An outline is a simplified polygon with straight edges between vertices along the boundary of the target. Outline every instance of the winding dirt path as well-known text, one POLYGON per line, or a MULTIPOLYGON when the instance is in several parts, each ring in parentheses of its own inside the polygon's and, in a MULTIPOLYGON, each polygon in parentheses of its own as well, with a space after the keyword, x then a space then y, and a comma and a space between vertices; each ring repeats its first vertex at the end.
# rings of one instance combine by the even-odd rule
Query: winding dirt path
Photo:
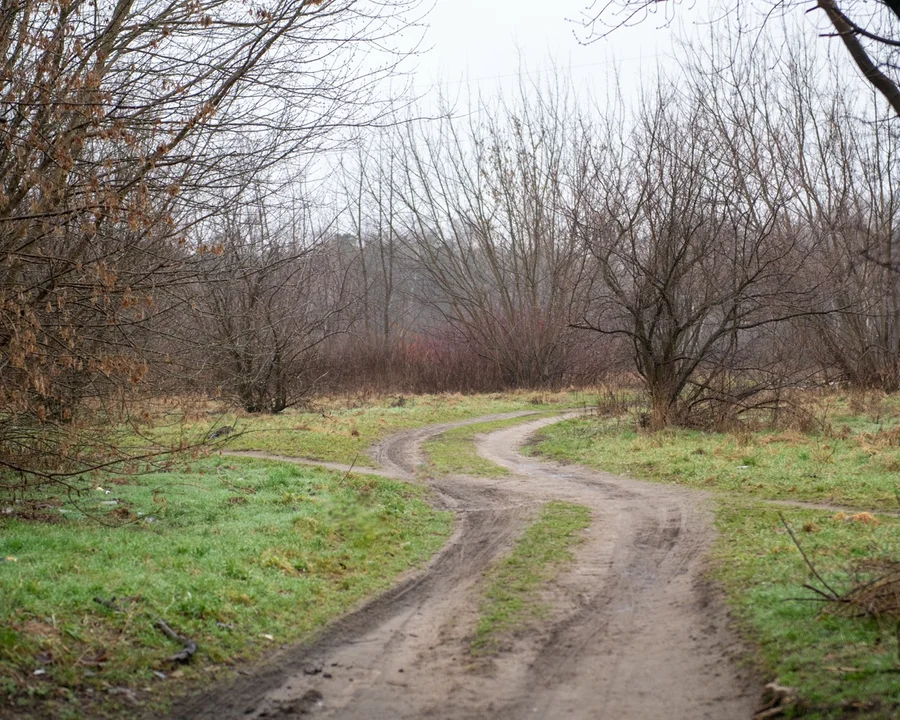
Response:
MULTIPOLYGON (((343 720, 443 719, 448 720, 546 718, 648 720, 653 718, 731 720, 750 719, 760 694, 760 684, 737 665, 740 646, 728 629, 720 601, 703 579, 704 554, 713 536, 703 494, 667 486, 650 484, 522 456, 517 450, 532 433, 559 418, 536 420, 479 437, 478 453, 512 471, 501 479, 462 477, 429 479, 444 506, 457 512, 457 528, 447 545, 424 570, 409 577, 377 599, 333 625, 312 645, 287 650, 235 683, 182 701, 172 718, 339 718, 343 720), (591 507, 593 522, 570 567, 545 594, 552 611, 541 627, 524 634, 493 662, 474 664, 466 650, 478 614, 480 573, 511 546, 542 503, 559 498, 591 507)), ((413 480, 422 463, 421 442, 463 422, 406 431, 387 440, 373 451, 384 475, 413 480)), ((482 422, 510 415, 469 420, 482 422)))

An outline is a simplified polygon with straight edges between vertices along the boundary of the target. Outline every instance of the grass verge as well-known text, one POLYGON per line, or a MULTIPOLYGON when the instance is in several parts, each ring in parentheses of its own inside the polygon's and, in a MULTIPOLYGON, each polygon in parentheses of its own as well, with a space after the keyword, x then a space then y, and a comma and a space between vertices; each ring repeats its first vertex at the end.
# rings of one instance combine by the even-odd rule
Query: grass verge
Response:
POLYGON ((515 632, 544 610, 536 597, 540 586, 555 578, 563 566, 572 557, 571 548, 582 540, 581 531, 590 526, 590 508, 570 503, 552 502, 545 505, 538 520, 529 526, 511 553, 488 570, 485 577, 485 597, 481 607, 480 617, 470 647, 472 655, 482 657, 497 654, 515 632))
POLYGON ((245 459, 203 459, 175 472, 111 479, 74 505, 64 497, 46 497, 47 517, 43 520, 0 519, 0 717, 124 717, 136 715, 138 707, 160 709, 190 683, 207 682, 234 665, 255 659, 280 645, 306 638, 371 594, 388 587, 402 571, 425 561, 445 540, 451 529, 450 514, 435 512, 425 501, 423 489, 380 478, 342 475, 305 467, 245 459), (158 617, 200 645, 192 664, 176 668, 166 659, 182 648, 152 626, 158 617), (109 528, 84 513, 124 525, 109 528))
POLYGON ((422 444, 422 449, 428 460, 428 470, 435 475, 464 474, 482 477, 501 477, 510 473, 507 469, 478 456, 475 447, 475 439, 479 435, 532 421, 561 411, 557 409, 552 411, 541 411, 531 415, 505 420, 474 424, 448 430, 434 439, 422 444))
POLYGON ((632 423, 613 419, 582 419, 562 422, 545 428, 530 451, 551 457, 643 479, 666 482, 763 499, 797 500, 836 504, 867 510, 897 510, 897 491, 900 486, 900 433, 891 425, 876 428, 860 422, 857 430, 843 429, 837 434, 804 434, 794 431, 769 431, 735 434, 672 429, 653 434, 636 431, 632 423))
MULTIPOLYGON (((883 623, 857 617, 849 617, 817 600, 814 593, 801 587, 805 583, 820 585, 808 569, 773 508, 732 501, 722 501, 717 515, 720 534, 715 550, 718 579, 725 585, 733 611, 744 634, 757 646, 761 666, 782 684, 796 689, 799 702, 785 716, 824 720, 848 717, 885 720, 900 715, 900 695, 897 622, 883 623)), ((789 509, 784 514, 816 569, 839 592, 846 592, 855 580, 847 570, 864 558, 900 557, 900 520, 894 518, 868 519, 826 512, 789 509)))
MULTIPOLYGON (((205 413, 196 413, 177 431, 188 436, 200 435, 215 422, 217 427, 234 425, 238 433, 226 442, 227 449, 264 451, 290 456, 345 463, 372 464, 365 452, 380 439, 400 431, 432 424, 450 422, 491 414, 527 410, 564 409, 584 404, 584 394, 574 392, 542 393, 521 391, 483 395, 444 394, 397 398, 378 396, 351 398, 346 397, 317 400, 315 412, 292 410, 273 416, 239 414, 209 410, 205 413)), ((148 431, 159 422, 159 417, 147 416, 148 431)), ((161 443, 168 439, 165 431, 156 431, 161 443)))

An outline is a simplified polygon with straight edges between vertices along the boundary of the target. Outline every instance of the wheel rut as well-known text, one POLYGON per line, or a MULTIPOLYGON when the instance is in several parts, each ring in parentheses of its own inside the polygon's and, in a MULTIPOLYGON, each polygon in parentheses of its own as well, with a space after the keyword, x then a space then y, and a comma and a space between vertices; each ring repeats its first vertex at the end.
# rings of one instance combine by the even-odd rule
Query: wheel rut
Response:
MULTIPOLYGON (((285 650, 233 683, 180 701, 170 718, 374 718, 466 720, 477 718, 612 718, 634 720, 658 717, 727 720, 751 717, 762 686, 737 663, 743 648, 729 631, 720 598, 704 579, 704 556, 714 535, 704 494, 524 457, 518 450, 533 432, 560 418, 526 421, 521 425, 480 436, 478 453, 511 471, 502 478, 448 477, 428 479, 442 506, 456 512, 457 526, 449 542, 424 570, 406 577, 391 590, 331 626, 310 645, 285 650), (591 507, 594 519, 572 563, 544 595, 551 610, 541 625, 528 631, 491 662, 474 664, 467 651, 481 598, 479 583, 482 572, 512 546, 538 508, 549 500, 566 500, 591 507)), ((510 414, 412 430, 388 439, 372 451, 382 474, 412 480, 423 465, 420 444, 427 439, 458 425, 514 417, 510 414)))

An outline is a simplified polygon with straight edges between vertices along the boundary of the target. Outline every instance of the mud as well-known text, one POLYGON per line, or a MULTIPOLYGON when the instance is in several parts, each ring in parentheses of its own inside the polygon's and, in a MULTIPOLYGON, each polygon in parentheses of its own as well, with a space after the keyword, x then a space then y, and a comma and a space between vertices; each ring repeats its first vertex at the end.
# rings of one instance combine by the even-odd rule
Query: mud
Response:
MULTIPOLYGON (((752 717, 762 685, 738 663, 743 648, 729 630, 720 598, 704 579, 704 556, 714 535, 705 495, 684 489, 642 482, 521 456, 518 450, 532 433, 558 418, 533 421, 479 437, 477 445, 480 455, 511 470, 511 476, 489 479, 466 477, 428 479, 443 506, 457 513, 457 526, 449 542, 424 570, 405 578, 390 591, 334 624, 311 645, 286 650, 232 684, 180 701, 171 718, 279 718, 401 719, 550 718, 642 720, 653 718, 734 720, 752 717), (556 498, 591 507, 593 520, 574 560, 543 597, 552 610, 542 623, 517 637, 493 662, 474 662, 467 652, 481 597, 479 584, 482 571, 510 548, 541 504, 556 498)), ((413 480, 422 467, 421 442, 463 422, 400 433, 373 450, 381 474, 413 480)), ((475 419, 481 422, 510 415, 475 419)))

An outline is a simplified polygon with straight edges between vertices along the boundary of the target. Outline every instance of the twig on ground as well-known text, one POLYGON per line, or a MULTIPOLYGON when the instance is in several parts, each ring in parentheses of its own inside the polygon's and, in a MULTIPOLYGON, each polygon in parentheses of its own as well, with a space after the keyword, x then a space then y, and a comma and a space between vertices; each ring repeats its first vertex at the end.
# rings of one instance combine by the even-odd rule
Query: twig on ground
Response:
POLYGON ((338 483, 338 487, 343 486, 344 483, 348 478, 352 472, 359 457, 359 453, 357 452, 352 461, 349 468, 338 483))
POLYGON ((182 636, 175 632, 164 620, 160 618, 155 623, 155 627, 172 640, 183 643, 183 649, 169 658, 169 662, 184 664, 190 662, 198 649, 197 643, 190 639, 182 636))
POLYGON ((108 600, 98 597, 94 597, 93 601, 115 612, 124 612, 123 608, 115 604, 116 597, 114 596, 108 600))
POLYGON ((805 562, 807 566, 813 574, 831 594, 831 596, 815 588, 805 585, 804 586, 817 592, 832 601, 838 601, 841 595, 835 591, 821 576, 811 562, 801 546, 795 534, 787 522, 783 514, 779 511, 779 517, 805 562))

